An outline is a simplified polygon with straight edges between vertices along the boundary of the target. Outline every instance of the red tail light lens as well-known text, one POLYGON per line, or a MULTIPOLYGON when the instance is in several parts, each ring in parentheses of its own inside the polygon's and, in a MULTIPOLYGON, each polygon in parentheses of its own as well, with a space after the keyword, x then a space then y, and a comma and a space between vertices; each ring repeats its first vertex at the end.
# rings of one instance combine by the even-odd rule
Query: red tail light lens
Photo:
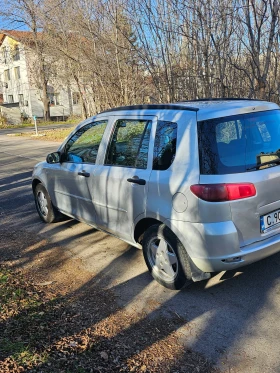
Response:
POLYGON ((218 202, 235 200, 247 198, 251 197, 256 195, 256 190, 254 184, 250 183, 227 183, 223 184, 197 184, 190 187, 191 191, 199 198, 211 202, 218 202))

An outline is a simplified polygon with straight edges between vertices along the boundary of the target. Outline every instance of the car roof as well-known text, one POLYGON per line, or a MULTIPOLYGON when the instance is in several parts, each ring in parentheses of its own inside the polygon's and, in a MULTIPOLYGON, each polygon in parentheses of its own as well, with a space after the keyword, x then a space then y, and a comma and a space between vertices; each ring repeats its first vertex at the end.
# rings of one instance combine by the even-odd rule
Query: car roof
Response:
POLYGON ((280 109, 278 105, 272 102, 239 98, 230 98, 226 99, 222 99, 203 99, 186 101, 164 104, 153 104, 137 105, 125 106, 109 109, 98 114, 98 116, 116 112, 120 115, 133 115, 145 115, 155 115, 156 117, 158 111, 166 110, 171 111, 175 110, 182 111, 191 111, 197 113, 197 121, 226 117, 233 115, 245 114, 248 113, 280 109))
POLYGON ((218 99, 198 100, 183 102, 179 104, 181 105, 185 104, 198 109, 197 118, 198 121, 214 118, 226 117, 228 116, 260 111, 274 110, 279 109, 278 105, 274 103, 260 100, 240 99, 229 99, 218 99))

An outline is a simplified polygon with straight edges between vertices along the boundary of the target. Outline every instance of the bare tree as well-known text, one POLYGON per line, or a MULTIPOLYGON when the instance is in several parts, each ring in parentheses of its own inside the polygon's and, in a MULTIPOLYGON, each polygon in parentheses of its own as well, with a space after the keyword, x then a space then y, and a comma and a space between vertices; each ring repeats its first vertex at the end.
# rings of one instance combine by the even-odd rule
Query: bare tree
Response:
POLYGON ((37 71, 32 74, 42 91, 42 98, 46 118, 49 114, 49 102, 47 94, 48 83, 56 79, 67 85, 69 93, 74 89, 79 91, 84 118, 109 107, 146 102, 170 102, 205 97, 252 97, 273 99, 279 101, 280 84, 279 57, 279 0, 135 0, 109 0, 105 2, 96 0, 5 0, 5 13, 12 19, 23 22, 32 32, 32 46, 37 59, 37 71))
POLYGON ((239 1, 237 34, 239 37, 243 47, 241 51, 244 58, 249 66, 246 70, 251 83, 251 90, 256 97, 262 99, 266 98, 266 91, 270 69, 272 65, 272 58, 273 54, 276 50, 277 37, 279 25, 279 10, 280 4, 278 0, 243 0, 239 1))

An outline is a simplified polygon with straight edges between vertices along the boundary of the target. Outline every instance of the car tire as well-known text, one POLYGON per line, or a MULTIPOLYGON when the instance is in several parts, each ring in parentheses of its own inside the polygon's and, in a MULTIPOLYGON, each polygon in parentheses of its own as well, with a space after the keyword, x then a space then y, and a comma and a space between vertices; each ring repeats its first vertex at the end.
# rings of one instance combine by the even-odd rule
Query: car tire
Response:
POLYGON ((54 207, 52 203, 49 195, 45 187, 40 183, 35 187, 34 193, 35 203, 38 214, 42 221, 46 223, 52 223, 57 221, 61 218, 62 214, 54 207))
POLYGON ((162 225, 154 225, 148 228, 144 235, 142 244, 144 259, 149 270, 155 280, 165 287, 174 290, 178 290, 193 283, 192 278, 190 260, 186 250, 174 233, 165 225, 161 224, 162 225))

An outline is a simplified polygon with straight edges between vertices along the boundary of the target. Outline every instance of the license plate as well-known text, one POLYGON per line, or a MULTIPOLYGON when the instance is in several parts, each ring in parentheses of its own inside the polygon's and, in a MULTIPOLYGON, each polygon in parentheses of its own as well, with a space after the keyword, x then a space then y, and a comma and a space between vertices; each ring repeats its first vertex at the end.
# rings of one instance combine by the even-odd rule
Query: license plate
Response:
POLYGON ((279 225, 280 225, 280 209, 267 214, 262 216, 261 215, 260 220, 261 232, 263 233, 269 231, 269 230, 274 228, 279 225))

